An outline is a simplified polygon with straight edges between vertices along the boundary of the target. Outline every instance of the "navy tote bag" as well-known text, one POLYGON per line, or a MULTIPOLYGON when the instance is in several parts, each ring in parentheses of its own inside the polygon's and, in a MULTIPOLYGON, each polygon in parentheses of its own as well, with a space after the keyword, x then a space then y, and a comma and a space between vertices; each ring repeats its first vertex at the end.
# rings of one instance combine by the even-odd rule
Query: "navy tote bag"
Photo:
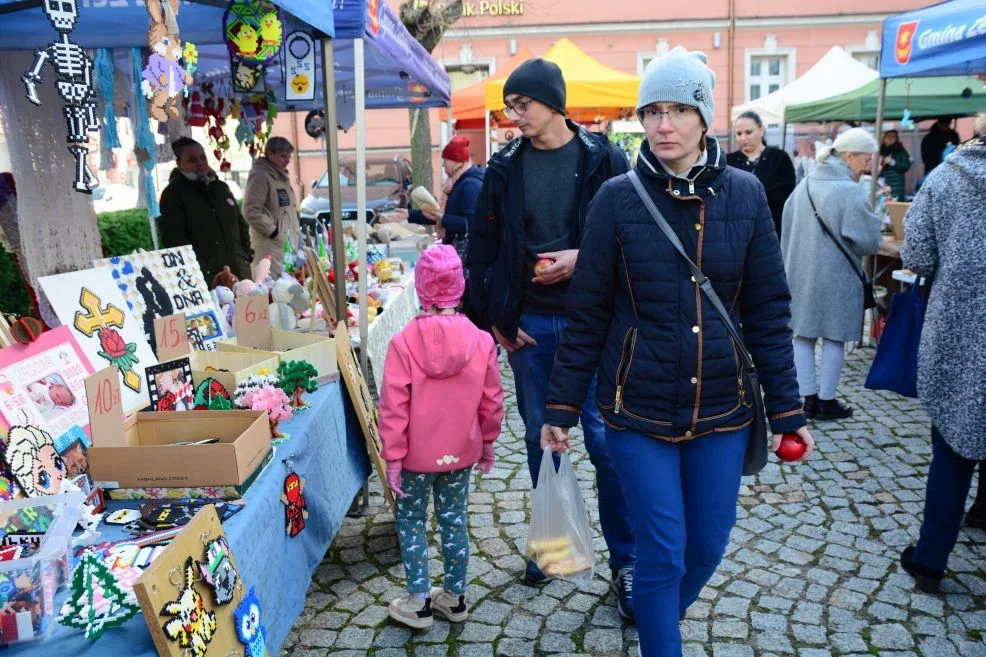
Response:
POLYGON ((892 391, 907 397, 917 397, 917 382, 918 352, 927 303, 927 289, 931 285, 924 283, 912 285, 910 289, 893 295, 889 315, 866 380, 864 385, 867 389, 892 391))

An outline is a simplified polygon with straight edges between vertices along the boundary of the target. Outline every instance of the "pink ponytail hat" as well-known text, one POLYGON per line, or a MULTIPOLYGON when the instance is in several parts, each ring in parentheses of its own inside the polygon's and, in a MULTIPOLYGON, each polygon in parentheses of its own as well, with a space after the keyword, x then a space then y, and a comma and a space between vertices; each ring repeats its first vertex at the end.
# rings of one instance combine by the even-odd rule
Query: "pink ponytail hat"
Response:
POLYGON ((421 255, 415 267, 415 288, 422 308, 453 308, 458 305, 464 293, 465 284, 461 261, 455 249, 448 245, 438 245, 427 249, 421 255))

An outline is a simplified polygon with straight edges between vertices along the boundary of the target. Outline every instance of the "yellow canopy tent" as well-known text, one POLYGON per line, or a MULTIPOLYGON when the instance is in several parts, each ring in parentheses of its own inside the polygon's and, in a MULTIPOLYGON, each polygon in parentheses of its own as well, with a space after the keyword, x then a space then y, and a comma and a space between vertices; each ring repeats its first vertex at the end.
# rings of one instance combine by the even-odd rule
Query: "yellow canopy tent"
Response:
POLYGON ((451 109, 440 108, 440 117, 442 121, 454 120, 456 130, 470 130, 483 129, 486 124, 485 89, 488 82, 499 80, 503 81, 522 63, 527 60, 536 57, 530 49, 523 47, 505 63, 498 70, 495 74, 476 83, 453 92, 451 100, 451 109))
MULTIPOLYGON (((563 38, 556 42, 542 57, 557 64, 562 69, 567 91, 567 109, 570 117, 577 122, 590 122, 607 119, 628 118, 636 105, 640 80, 638 76, 621 72, 603 65, 588 55, 569 40, 563 38)), ((503 96, 505 78, 485 80, 485 107, 489 110, 500 110, 504 107, 503 96)))

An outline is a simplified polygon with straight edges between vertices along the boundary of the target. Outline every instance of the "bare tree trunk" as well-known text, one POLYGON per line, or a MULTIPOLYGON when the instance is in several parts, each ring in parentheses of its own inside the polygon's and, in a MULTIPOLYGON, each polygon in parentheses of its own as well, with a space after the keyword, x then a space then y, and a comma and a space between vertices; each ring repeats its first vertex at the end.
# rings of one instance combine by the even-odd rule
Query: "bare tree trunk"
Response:
MULTIPOLYGON (((431 2, 427 0, 405 0, 400 7, 400 17, 403 24, 428 53, 432 53, 448 27, 461 18, 463 10, 462 0, 456 0, 449 2, 431 2)), ((435 192, 433 185, 432 143, 429 110, 420 108, 410 108, 409 113, 411 136, 411 149, 413 172, 412 178, 414 186, 423 186, 435 192)))
POLYGON ((0 124, 7 138, 13 175, 17 190, 17 206, 12 226, 3 226, 9 241, 18 254, 26 276, 36 290, 38 277, 93 267, 93 259, 101 257, 101 241, 91 196, 74 191, 72 185, 75 175, 74 157, 67 151, 65 118, 62 112, 63 103, 55 90, 56 71, 53 65, 47 66, 44 82, 37 87, 42 104, 39 108, 27 100, 21 76, 33 63, 34 52, 6 52, 0 59, 0 124))
POLYGON ((420 108, 410 108, 409 113, 411 136, 411 152, 413 171, 412 178, 414 187, 421 186, 434 192, 433 182, 432 145, 429 110, 420 108))

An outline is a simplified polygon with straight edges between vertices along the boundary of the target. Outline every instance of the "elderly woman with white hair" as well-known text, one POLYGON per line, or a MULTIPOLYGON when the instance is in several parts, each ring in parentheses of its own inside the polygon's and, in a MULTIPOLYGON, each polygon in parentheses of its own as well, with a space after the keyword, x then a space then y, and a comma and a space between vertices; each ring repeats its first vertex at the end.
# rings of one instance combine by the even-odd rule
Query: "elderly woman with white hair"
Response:
POLYGON ((860 176, 871 169, 877 146, 875 139, 863 128, 853 128, 840 134, 831 145, 821 148, 816 155, 818 163, 791 194, 784 208, 781 244, 785 268, 792 296, 791 325, 795 338, 795 364, 806 416, 819 420, 843 419, 851 416, 853 409, 835 398, 844 355, 844 342, 860 341, 864 306, 864 277, 861 258, 876 253, 881 244, 882 219, 871 210, 866 190, 858 182, 860 176), (816 383, 815 350, 819 338, 822 342, 821 381, 816 383))
POLYGON ((254 255, 252 266, 255 270, 258 263, 267 256, 271 257, 270 274, 275 280, 282 274, 285 242, 296 240, 300 230, 297 206, 297 198, 289 177, 288 168, 294 149, 291 143, 284 137, 271 137, 266 144, 264 156, 255 159, 249 175, 243 201, 243 213, 250 226, 250 237, 254 255))

